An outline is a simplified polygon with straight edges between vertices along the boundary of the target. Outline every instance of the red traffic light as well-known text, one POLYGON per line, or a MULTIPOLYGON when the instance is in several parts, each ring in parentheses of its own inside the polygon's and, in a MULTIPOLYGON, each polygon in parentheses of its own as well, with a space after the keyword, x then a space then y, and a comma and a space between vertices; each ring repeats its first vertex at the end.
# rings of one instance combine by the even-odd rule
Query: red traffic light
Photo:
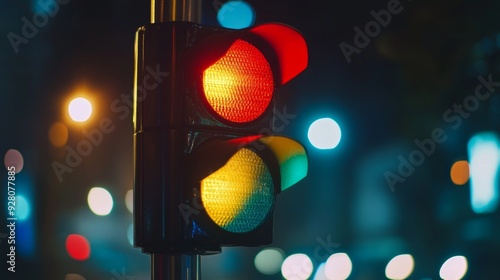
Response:
MULTIPOLYGON (((239 33, 245 35, 232 41, 222 40, 225 45, 217 41, 212 44, 216 53, 223 53, 218 59, 203 70, 203 91, 205 99, 216 114, 228 121, 238 123, 250 122, 261 116, 267 109, 272 99, 275 88, 287 82, 307 67, 308 56, 306 44, 301 34, 291 27, 276 23, 271 23, 258 26, 239 33), (261 45, 266 45, 263 49, 255 46, 252 42, 261 45), (226 47, 229 41, 231 46, 226 47), (266 55, 262 50, 266 49, 266 55)), ((206 55, 206 49, 201 52, 201 56, 206 55)))
POLYGON ((269 63, 260 50, 249 42, 238 39, 231 46, 223 56, 213 64, 203 71, 203 90, 204 96, 210 106, 216 114, 229 121, 239 123, 250 122, 261 116, 268 107, 273 96, 274 88, 274 78, 269 63))
POLYGON ((289 138, 278 136, 262 136, 263 130, 271 132, 274 121, 274 100, 277 88, 303 71, 307 65, 307 47, 301 34, 289 26, 273 23, 237 31, 185 22, 168 22, 142 27, 137 34, 136 58, 135 151, 135 179, 134 193, 135 245, 150 253, 165 252, 193 252, 204 254, 219 251, 221 246, 251 246, 269 244, 272 240, 273 211, 276 194, 296 183, 307 175, 307 157, 303 146, 289 138), (156 63, 157 70, 170 74, 154 89, 148 82, 151 67, 156 63), (147 96, 140 94, 140 89, 148 89, 147 96))

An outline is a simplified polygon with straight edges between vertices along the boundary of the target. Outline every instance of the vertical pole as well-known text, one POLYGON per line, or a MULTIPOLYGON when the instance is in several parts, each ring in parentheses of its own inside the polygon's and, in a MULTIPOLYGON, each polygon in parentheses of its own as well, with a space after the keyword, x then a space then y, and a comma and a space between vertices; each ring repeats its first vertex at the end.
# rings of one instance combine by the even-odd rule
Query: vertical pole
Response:
POLYGON ((151 266, 152 279, 157 280, 201 280, 201 275, 200 255, 196 255, 178 254, 174 255, 160 254, 153 254, 152 257, 151 266))
POLYGON ((201 23, 201 6, 202 8, 201 0, 151 0, 151 23, 155 23, 171 21, 185 21, 197 23, 201 23))
MULTIPOLYGON (((151 280, 201 280, 201 270, 200 255, 176 254, 151 254, 151 280)), ((201 23, 201 0, 151 0, 151 23, 158 23, 172 21, 186 21, 190 22, 201 23)))

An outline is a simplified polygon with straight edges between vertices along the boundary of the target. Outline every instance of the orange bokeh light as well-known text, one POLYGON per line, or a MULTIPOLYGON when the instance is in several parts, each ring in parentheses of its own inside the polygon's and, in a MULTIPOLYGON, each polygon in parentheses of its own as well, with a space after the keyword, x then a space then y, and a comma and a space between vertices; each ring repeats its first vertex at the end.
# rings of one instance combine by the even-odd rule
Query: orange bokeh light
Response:
POLYGON ((452 166, 450 172, 450 176, 453 183, 457 185, 463 185, 467 183, 470 177, 469 164, 466 160, 459 160, 461 161, 456 161, 452 166))

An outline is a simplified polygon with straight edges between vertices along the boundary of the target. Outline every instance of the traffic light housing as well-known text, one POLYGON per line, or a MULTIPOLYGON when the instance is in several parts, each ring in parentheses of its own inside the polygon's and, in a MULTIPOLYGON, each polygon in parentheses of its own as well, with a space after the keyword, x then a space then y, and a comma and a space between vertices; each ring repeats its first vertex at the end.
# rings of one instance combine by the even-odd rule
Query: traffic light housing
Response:
POLYGON ((272 243, 273 209, 276 195, 307 175, 307 157, 305 149, 293 139, 273 135, 276 89, 304 70, 307 65, 307 47, 301 34, 291 27, 276 22, 242 30, 232 30, 186 22, 166 22, 147 25, 139 29, 136 36, 135 63, 134 128, 135 170, 134 183, 134 245, 149 253, 187 253, 206 254, 219 252, 221 246, 256 246, 272 243))

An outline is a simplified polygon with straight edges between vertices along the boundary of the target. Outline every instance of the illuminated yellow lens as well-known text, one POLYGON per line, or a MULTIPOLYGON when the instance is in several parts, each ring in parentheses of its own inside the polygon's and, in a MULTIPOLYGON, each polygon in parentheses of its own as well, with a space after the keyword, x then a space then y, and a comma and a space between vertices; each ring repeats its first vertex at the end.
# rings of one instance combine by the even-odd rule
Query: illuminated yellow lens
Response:
POLYGON ((222 228, 228 231, 241 233, 250 231, 258 227, 266 218, 271 209, 274 198, 274 187, 272 178, 270 172, 262 159, 256 154, 249 149, 243 148, 233 155, 224 166, 201 181, 201 197, 205 210, 213 221, 222 228))

